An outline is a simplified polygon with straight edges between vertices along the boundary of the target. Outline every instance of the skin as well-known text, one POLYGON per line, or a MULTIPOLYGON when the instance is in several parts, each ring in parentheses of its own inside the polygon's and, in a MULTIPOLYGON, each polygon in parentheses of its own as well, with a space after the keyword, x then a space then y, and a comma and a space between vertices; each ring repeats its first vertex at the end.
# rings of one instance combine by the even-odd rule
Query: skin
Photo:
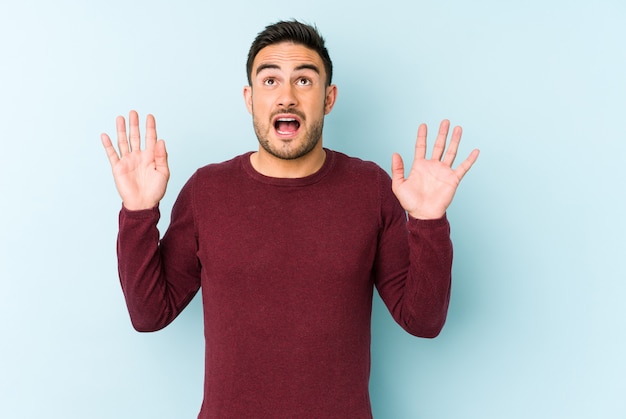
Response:
POLYGON ((427 125, 422 123, 419 127, 415 147, 414 160, 408 176, 404 178, 404 164, 400 154, 394 153, 392 159, 392 190, 407 213, 414 218, 426 220, 441 218, 445 213, 452 200, 460 182, 478 158, 479 150, 475 148, 469 155, 456 169, 451 168, 456 156, 462 133, 462 128, 458 126, 454 128, 447 150, 445 150, 450 124, 449 120, 443 120, 440 125, 438 134, 435 141, 430 159, 426 159, 427 141, 427 125))
MULTIPOLYGON (((325 158, 322 142, 323 117, 333 109, 337 96, 337 88, 333 85, 327 86, 323 62, 317 53, 303 46, 290 43, 280 43, 263 48, 254 59, 251 85, 244 88, 244 98, 247 109, 251 113, 259 142, 259 150, 251 155, 251 163, 256 170, 267 176, 289 178, 303 177, 314 173, 323 165, 325 158), (274 125, 275 118, 294 118, 301 124, 295 132, 279 132, 274 125)), ((395 152, 392 158, 392 190, 403 207, 411 217, 424 220, 441 218, 447 210, 462 179, 478 158, 479 152, 476 148, 457 168, 452 169, 462 134, 462 127, 455 127, 445 149, 451 124, 445 119, 440 125, 430 159, 426 158, 427 144, 427 128, 425 124, 419 125, 413 163, 406 178, 404 164, 400 155, 395 152)), ((116 119, 117 138, 119 154, 115 149, 109 136, 103 133, 101 139, 111 165, 116 186, 126 208, 130 210, 153 209, 164 196, 170 172, 168 167, 165 143, 157 138, 155 118, 151 115, 147 115, 145 145, 142 151, 138 113, 132 110, 129 115, 129 130, 127 135, 125 119, 121 116, 116 119)))
POLYGON ((259 51, 253 62, 252 73, 252 85, 244 88, 244 98, 248 111, 252 115, 256 134, 260 144, 259 151, 251 156, 251 163, 256 170, 267 176, 287 178, 302 177, 315 173, 323 165, 325 154, 322 145, 322 132, 324 116, 332 110, 337 96, 337 89, 335 85, 326 86, 327 77, 321 57, 314 51, 304 46, 291 43, 281 43, 268 46, 259 51), (274 120, 281 117, 298 119, 300 125, 297 131, 289 134, 282 134, 275 128, 274 120))
POLYGON ((154 208, 164 196, 168 180, 170 175, 165 144, 163 140, 157 140, 155 117, 151 115, 147 116, 146 125, 145 148, 141 150, 140 145, 141 141, 139 127, 139 119, 136 111, 131 111, 129 115, 129 136, 127 136, 125 119, 121 116, 117 117, 116 124, 119 155, 115 149, 109 136, 103 132, 101 139, 111 165, 116 186, 125 207, 130 210, 138 210, 154 208))

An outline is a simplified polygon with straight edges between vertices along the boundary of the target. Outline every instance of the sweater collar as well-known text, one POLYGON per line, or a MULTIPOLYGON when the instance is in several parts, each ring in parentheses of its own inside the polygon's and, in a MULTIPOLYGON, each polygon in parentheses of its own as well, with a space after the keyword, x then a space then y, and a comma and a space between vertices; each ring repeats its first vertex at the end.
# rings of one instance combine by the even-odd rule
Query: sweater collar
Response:
POLYGON ((253 152, 252 151, 248 152, 241 156, 241 162, 242 168, 247 175, 257 182, 275 186, 294 187, 306 186, 314 184, 326 177, 334 165, 336 157, 336 153, 334 151, 324 148, 326 155, 325 161, 320 169, 316 172, 308 176, 300 178, 279 178, 266 176, 256 171, 253 167, 250 161, 250 156, 253 152))

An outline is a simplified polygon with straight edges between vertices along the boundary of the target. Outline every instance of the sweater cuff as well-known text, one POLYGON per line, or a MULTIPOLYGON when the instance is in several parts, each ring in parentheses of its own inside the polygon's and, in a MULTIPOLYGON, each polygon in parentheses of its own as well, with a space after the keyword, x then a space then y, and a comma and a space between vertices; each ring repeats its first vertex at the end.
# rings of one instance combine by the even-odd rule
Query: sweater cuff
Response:
POLYGON ((150 209, 136 210, 128 210, 122 203, 122 207, 120 211, 120 216, 123 216, 127 218, 135 219, 139 219, 160 218, 160 213, 159 206, 158 204, 154 207, 150 209))
POLYGON ((444 215, 437 219, 426 220, 418 219, 412 217, 408 214, 408 219, 407 226, 410 231, 413 231, 427 229, 431 229, 448 226, 449 224, 446 212, 444 215))

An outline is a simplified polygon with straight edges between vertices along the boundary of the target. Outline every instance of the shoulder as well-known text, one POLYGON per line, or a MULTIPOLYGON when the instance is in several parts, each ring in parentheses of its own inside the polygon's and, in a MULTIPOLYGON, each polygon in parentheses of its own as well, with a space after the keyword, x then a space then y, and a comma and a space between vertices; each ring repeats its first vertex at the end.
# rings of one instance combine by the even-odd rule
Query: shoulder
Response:
POLYGON ((391 178, 387 172, 374 162, 360 159, 360 158, 349 156, 343 153, 335 151, 329 151, 332 153, 333 165, 332 175, 333 181, 342 184, 351 190, 350 195, 358 195, 360 200, 365 200, 370 199, 381 204, 382 202, 393 201, 395 197, 392 192, 391 185, 391 178))
POLYGON ((374 162, 364 160, 332 150, 334 165, 333 176, 335 181, 345 187, 340 195, 345 199, 358 204, 360 209, 368 208, 376 215, 379 225, 383 225, 392 219, 404 220, 404 212, 393 192, 391 186, 391 178, 387 172, 374 162))
POLYGON ((226 176, 230 178, 234 175, 241 172, 242 168, 242 163, 245 158, 249 158, 250 152, 236 156, 229 160, 218 163, 209 164, 200 168, 192 176, 193 181, 199 181, 218 178, 220 179, 226 176))
POLYGON ((342 179, 350 184, 364 192, 368 191, 377 194, 381 197, 391 192, 391 178, 387 172, 374 162, 347 155, 343 153, 335 151, 329 151, 333 154, 334 168, 334 178, 342 179))
POLYGON ((350 156, 340 152, 332 150, 327 150, 332 156, 335 170, 343 176, 358 177, 362 182, 368 180, 379 182, 380 178, 389 178, 387 172, 374 162, 360 159, 356 157, 350 156))
POLYGON ((247 153, 223 162, 209 164, 198 169, 195 172, 187 181, 181 190, 178 200, 191 200, 195 202, 198 199, 204 200, 207 195, 211 195, 217 193, 229 185, 233 185, 234 179, 241 178, 242 166, 242 159, 251 153, 247 153))

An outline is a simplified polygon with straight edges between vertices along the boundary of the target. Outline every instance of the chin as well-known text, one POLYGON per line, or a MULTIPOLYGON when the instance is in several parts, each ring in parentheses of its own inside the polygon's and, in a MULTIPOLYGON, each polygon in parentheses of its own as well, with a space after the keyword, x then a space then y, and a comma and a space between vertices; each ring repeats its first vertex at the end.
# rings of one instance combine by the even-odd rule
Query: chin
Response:
POLYGON ((260 140, 260 143, 263 149, 271 155, 284 160, 295 160, 306 156, 316 149, 319 142, 319 139, 312 141, 299 141, 296 139, 292 139, 287 142, 283 139, 278 139, 274 144, 268 143, 270 142, 260 140))

